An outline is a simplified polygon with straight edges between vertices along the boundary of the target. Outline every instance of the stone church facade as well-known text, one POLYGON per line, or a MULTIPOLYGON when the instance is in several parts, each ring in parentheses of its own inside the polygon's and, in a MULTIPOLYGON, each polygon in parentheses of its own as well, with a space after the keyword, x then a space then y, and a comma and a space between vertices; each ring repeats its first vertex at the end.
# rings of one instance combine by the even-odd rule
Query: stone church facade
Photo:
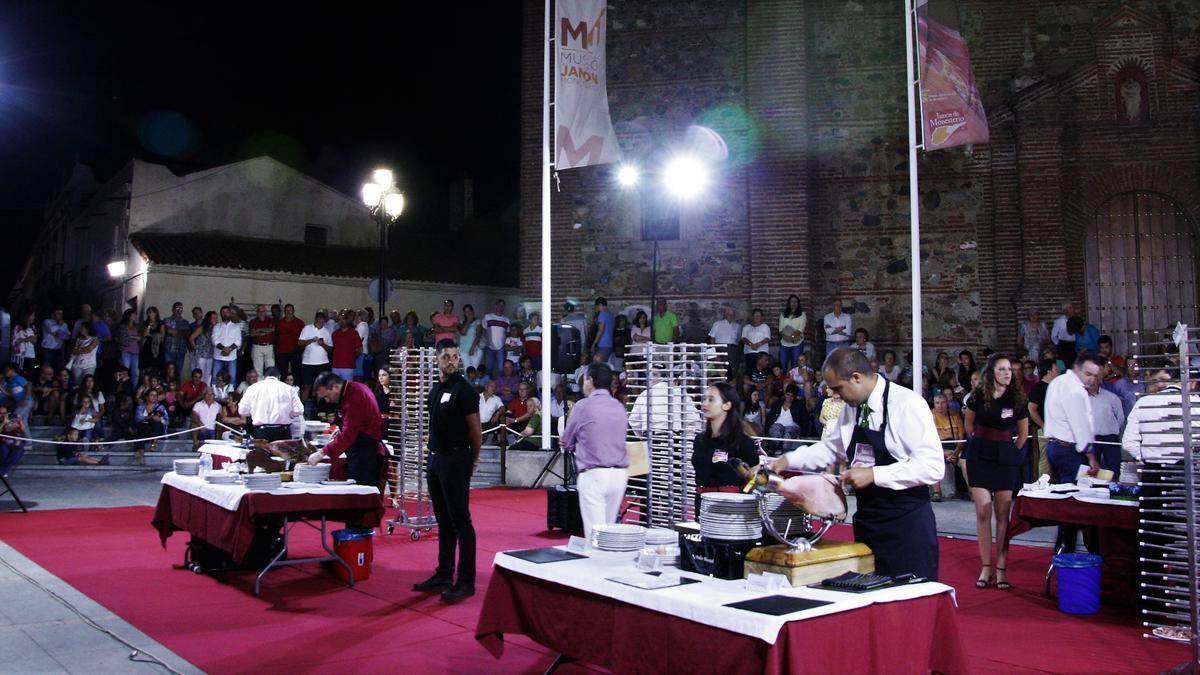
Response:
MULTIPOLYGON (((926 363, 941 349, 1015 346, 1017 323, 1034 309, 1047 321, 1071 301, 1124 348, 1137 327, 1156 328, 1179 319, 1195 322, 1200 211, 1200 4, 1186 0, 1134 2, 1107 0, 960 0, 959 12, 991 128, 991 143, 930 153, 920 158, 921 245, 926 363)), ((625 153, 650 166, 673 147, 697 137, 697 126, 716 131, 729 153, 703 200, 680 207, 680 240, 661 243, 658 289, 685 324, 685 336, 700 340, 723 305, 734 305, 740 317, 761 306, 772 323, 789 293, 800 295, 811 327, 838 297, 879 347, 906 350, 911 342, 909 218, 903 4, 897 0, 669 0, 608 3, 609 104, 625 153)), ((605 295, 615 307, 645 303, 650 296, 652 244, 640 240, 638 195, 617 189, 609 167, 561 171, 552 200, 555 302, 605 295)), ((537 298, 539 285, 542 2, 526 1, 524 22, 520 285, 526 297, 537 298)))

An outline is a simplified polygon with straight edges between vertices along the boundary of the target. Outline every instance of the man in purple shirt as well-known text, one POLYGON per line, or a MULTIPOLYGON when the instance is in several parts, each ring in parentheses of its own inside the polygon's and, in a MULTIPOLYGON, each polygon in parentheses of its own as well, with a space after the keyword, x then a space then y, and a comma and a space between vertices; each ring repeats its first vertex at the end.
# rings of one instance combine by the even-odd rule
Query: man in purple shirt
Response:
POLYGON ((626 490, 628 459, 626 444, 628 417, 624 406, 611 396, 610 391, 614 373, 607 363, 595 362, 588 366, 582 385, 585 398, 576 404, 569 415, 561 441, 562 447, 574 453, 578 473, 577 484, 581 515, 586 537, 590 538, 594 525, 614 523, 626 490))

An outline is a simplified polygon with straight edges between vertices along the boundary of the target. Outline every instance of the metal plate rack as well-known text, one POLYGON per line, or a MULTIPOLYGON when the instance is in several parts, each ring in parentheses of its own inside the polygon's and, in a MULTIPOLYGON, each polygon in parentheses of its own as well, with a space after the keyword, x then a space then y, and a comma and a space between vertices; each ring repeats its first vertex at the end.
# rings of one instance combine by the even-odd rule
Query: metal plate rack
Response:
POLYGON ((439 376, 435 349, 431 348, 396 349, 391 358, 390 371, 391 379, 390 408, 400 416, 389 425, 389 441, 396 452, 389 459, 389 484, 398 496, 398 507, 395 517, 385 523, 389 535, 397 527, 407 528, 413 541, 419 540, 421 533, 434 529, 436 523, 426 484, 426 463, 429 434, 429 422, 426 398, 439 376))
POLYGON ((1147 638, 1165 638, 1170 629, 1186 629, 1175 636, 1176 642, 1190 637, 1191 653, 1189 667, 1176 672, 1200 673, 1200 651, 1197 591, 1197 509, 1199 470, 1193 451, 1200 425, 1200 397, 1186 395, 1200 372, 1196 354, 1200 339, 1199 329, 1180 324, 1174 330, 1155 335, 1135 332, 1132 348, 1137 353, 1138 365, 1135 382, 1146 380, 1147 375, 1161 380, 1164 367, 1170 376, 1165 389, 1141 395, 1138 405, 1153 422, 1140 425, 1143 458, 1154 458, 1142 465, 1139 535, 1142 613, 1147 638))
POLYGON ((631 404, 629 442, 646 441, 650 472, 643 476, 631 476, 628 483, 629 503, 623 520, 668 528, 678 522, 695 520, 694 506, 696 489, 691 459, 694 438, 705 427, 701 404, 708 386, 726 379, 725 345, 674 343, 663 345, 654 344, 630 353, 625 363, 626 383, 631 404))

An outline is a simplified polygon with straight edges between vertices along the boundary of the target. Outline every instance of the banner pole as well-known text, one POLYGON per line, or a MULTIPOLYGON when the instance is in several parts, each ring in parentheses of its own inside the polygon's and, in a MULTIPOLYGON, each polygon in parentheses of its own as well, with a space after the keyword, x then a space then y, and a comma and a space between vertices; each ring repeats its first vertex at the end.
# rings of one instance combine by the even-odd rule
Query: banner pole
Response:
POLYGON ((541 442, 543 451, 551 449, 551 414, 550 401, 552 393, 551 382, 552 348, 554 323, 552 319, 551 294, 551 218, 550 167, 551 161, 550 138, 550 80, 552 64, 551 42, 553 21, 551 0, 544 0, 544 45, 542 137, 541 267, 541 321, 543 333, 543 347, 541 357, 541 387, 542 391, 541 442))
POLYGON ((917 28, 914 0, 905 0, 905 17, 909 150, 911 279, 912 289, 912 330, 913 352, 912 358, 913 390, 922 394, 923 359, 922 354, 923 331, 922 326, 920 238, 920 209, 918 175, 917 105, 915 88, 917 84, 914 63, 916 59, 914 40, 914 33, 917 28))

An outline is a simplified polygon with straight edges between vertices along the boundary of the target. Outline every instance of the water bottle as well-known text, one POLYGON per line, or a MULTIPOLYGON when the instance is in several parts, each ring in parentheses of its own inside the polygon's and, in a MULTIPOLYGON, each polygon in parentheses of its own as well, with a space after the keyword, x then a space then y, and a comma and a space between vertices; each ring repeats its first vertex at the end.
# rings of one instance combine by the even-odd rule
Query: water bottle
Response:
POLYGON ((200 476, 206 476, 210 474, 212 470, 212 458, 210 454, 202 452, 200 460, 200 476))

